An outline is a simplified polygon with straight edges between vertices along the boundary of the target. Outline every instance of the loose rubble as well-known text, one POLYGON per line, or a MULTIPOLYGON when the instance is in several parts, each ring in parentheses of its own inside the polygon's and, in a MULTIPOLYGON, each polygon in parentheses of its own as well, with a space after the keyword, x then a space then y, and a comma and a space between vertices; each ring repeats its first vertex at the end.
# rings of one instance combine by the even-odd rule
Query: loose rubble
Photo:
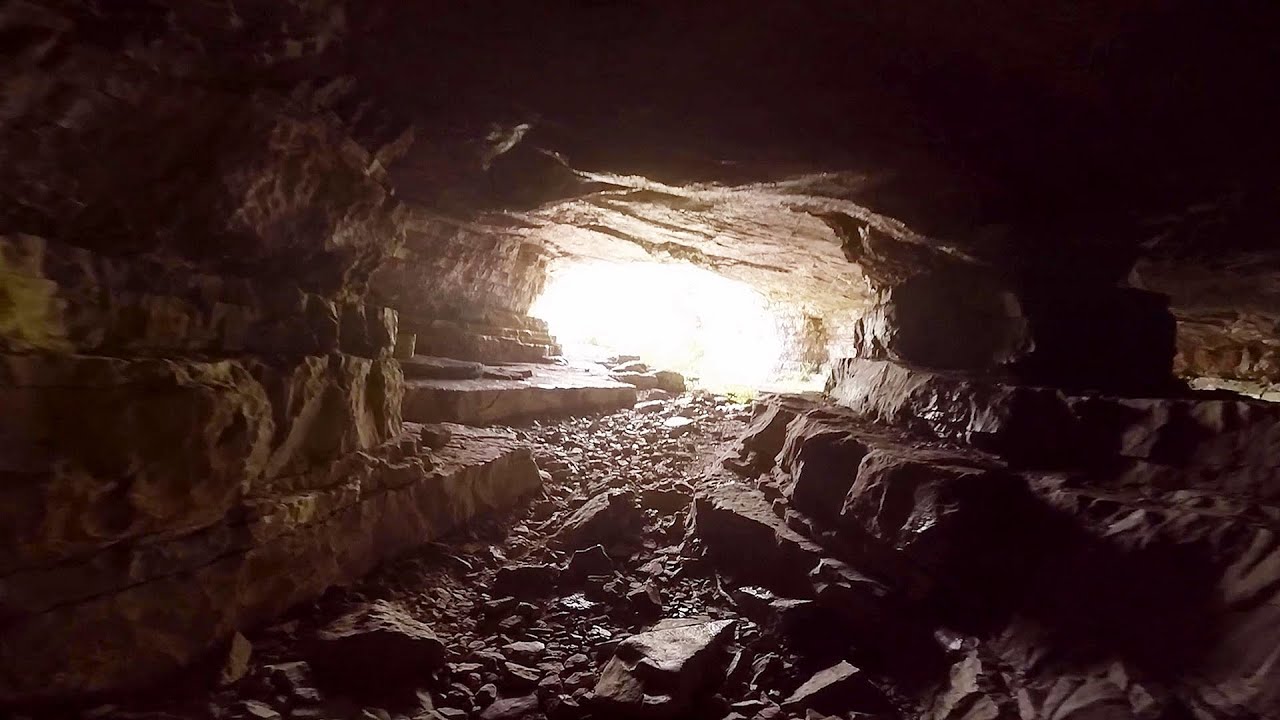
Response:
MULTIPOLYGON (((1202 507, 1154 496, 1137 501, 1123 471, 1107 491, 1082 487, 1059 475, 1020 469, 998 456, 866 422, 853 412, 800 395, 768 398, 752 408, 700 392, 641 401, 633 409, 607 415, 530 422, 511 431, 531 448, 543 481, 540 495, 386 565, 349 588, 334 591, 227 650, 221 678, 194 694, 155 698, 144 709, 99 708, 94 718, 211 718, 351 718, 386 720, 536 719, 757 720, 923 718, 927 720, 1232 717, 1225 709, 1267 703, 1260 691, 1233 684, 1231 672, 1269 642, 1266 621, 1274 588, 1274 542, 1259 523, 1221 514, 1232 506, 1222 497, 1202 507), (1211 680, 1168 682, 1163 675, 1191 659, 1179 655, 1209 610, 1196 596, 1197 576, 1246 605, 1217 621, 1231 626, 1211 680), (1118 602, 1150 611, 1150 623, 1115 624, 1118 602), (1206 562, 1231 568, 1216 581, 1206 562)), ((424 444, 443 430, 427 426, 418 433, 424 444)))

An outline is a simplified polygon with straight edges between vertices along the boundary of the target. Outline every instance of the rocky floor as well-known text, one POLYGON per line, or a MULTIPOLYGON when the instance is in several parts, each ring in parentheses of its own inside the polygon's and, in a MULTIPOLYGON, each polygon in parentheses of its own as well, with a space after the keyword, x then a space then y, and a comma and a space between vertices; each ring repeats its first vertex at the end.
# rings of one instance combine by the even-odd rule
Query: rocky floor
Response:
MULTIPOLYGON (((656 628, 658 654, 665 652, 670 667, 656 668, 677 703, 695 703, 681 711, 688 717, 785 717, 778 705, 802 680, 803 661, 740 612, 741 597, 701 555, 697 540, 686 537, 695 486, 714 469, 750 420, 750 407, 719 396, 689 393, 675 397, 657 389, 632 409, 608 415, 533 422, 515 430, 531 443, 544 476, 544 493, 503 516, 486 518, 463 533, 388 564, 353 587, 338 589, 249 638, 237 636, 220 667, 200 668, 161 695, 98 706, 78 715, 105 720, 155 718, 484 718, 605 718, 632 713, 595 696, 629 692, 627 675, 609 667, 628 640, 652 654, 645 631, 656 628), (727 660, 729 676, 719 692, 692 694, 702 674, 719 673, 727 660), (714 670, 704 656, 717 655, 714 670)), ((651 696, 653 717, 666 713, 651 696)))
MULTIPOLYGON (((926 720, 1166 720, 1275 717, 1280 561, 1274 504, 1227 488, 1270 485, 1270 473, 1222 472, 1207 476, 1149 462, 1071 472, 1027 470, 994 455, 867 423, 851 411, 804 396, 776 396, 752 407, 710 394, 645 391, 646 399, 619 413, 530 423, 507 430, 532 447, 544 487, 527 502, 389 563, 353 586, 334 590, 250 637, 237 636, 224 653, 153 695, 57 716, 118 720, 366 719, 383 720, 539 719, 744 720, 919 718, 926 720)), ((427 425, 420 432, 424 446, 437 447, 451 427, 427 425)))

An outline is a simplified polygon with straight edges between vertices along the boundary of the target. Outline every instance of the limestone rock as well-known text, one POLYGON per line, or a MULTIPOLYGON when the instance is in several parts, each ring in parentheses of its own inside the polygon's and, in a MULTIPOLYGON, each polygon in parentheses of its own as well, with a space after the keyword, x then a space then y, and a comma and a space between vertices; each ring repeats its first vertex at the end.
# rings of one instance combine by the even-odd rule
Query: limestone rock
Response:
POLYGON ((0 700, 135 687, 190 662, 228 639, 234 629, 264 622, 337 583, 353 581, 387 557, 445 534, 477 513, 506 506, 540 486, 540 478, 528 448, 504 432, 455 427, 456 441, 436 455, 437 462, 429 476, 420 463, 399 459, 399 443, 393 440, 368 453, 358 452, 329 469, 315 487, 290 495, 259 500, 248 509, 249 524, 223 524, 160 542, 119 546, 55 568, 26 571, 6 577, 5 615, 14 619, 0 631, 0 666, 6 669, 0 700))
POLYGON ((605 667, 595 688, 595 698, 601 709, 624 717, 647 718, 676 718, 688 711, 717 671, 717 656, 728 639, 734 623, 729 620, 714 621, 687 619, 662 621, 649 630, 630 637, 619 644, 614 656, 605 667))
POLYGON ((552 366, 539 366, 531 369, 532 377, 525 379, 514 379, 412 380, 407 383, 403 409, 404 419, 419 422, 439 422, 444 421, 480 425, 521 418, 570 414, 582 414, 631 407, 636 401, 635 388, 602 377, 566 367, 552 366))
POLYGON ((778 455, 782 450, 786 438, 788 426, 802 409, 794 407, 792 399, 784 396, 783 398, 771 398, 766 402, 756 402, 753 407, 751 424, 739 439, 738 459, 745 464, 745 468, 758 474, 773 468, 778 455))
POLYGON ((674 371, 660 370, 655 373, 657 388, 674 394, 683 393, 686 389, 686 381, 683 375, 674 371))
POLYGON ((397 333, 396 339, 393 351, 393 356, 398 360, 405 361, 413 358, 416 351, 416 334, 412 333, 397 333))
POLYGON ((125 538, 163 531, 181 534, 215 523, 266 473, 273 442, 272 404, 263 388, 240 362, 177 362, 69 355, 0 355, 0 401, 7 410, 0 418, 0 435, 8 449, 3 460, 4 469, 26 479, 0 490, 5 499, 0 505, 0 568, 10 571, 92 551, 125 538), (87 424, 92 430, 68 431, 87 424))
POLYGON ((788 450, 785 461, 793 480, 788 496, 795 508, 821 520, 832 521, 841 513, 839 509, 858 475, 858 468, 868 450, 864 442, 851 432, 836 430, 822 430, 810 433, 808 424, 798 422, 793 432, 805 435, 801 441, 793 434, 788 439, 788 450))
POLYGON ((567 518, 555 535, 555 542, 568 548, 586 548, 596 544, 608 546, 619 540, 626 540, 640 528, 644 521, 635 494, 627 490, 613 490, 596 495, 591 498, 567 518))
POLYGON ((498 597, 530 598, 543 596, 553 592, 560 573, 557 567, 550 565, 523 564, 502 567, 495 576, 493 584, 493 594, 498 597))
POLYGON ((220 685, 229 685, 235 683, 245 676, 249 668, 249 663, 252 653, 252 645, 241 633, 237 632, 232 637, 228 648, 227 657, 222 669, 219 674, 218 681, 220 685))
POLYGON ((758 491, 732 484, 725 484, 695 498, 692 516, 692 529, 714 559, 743 581, 759 583, 784 594, 812 592, 808 574, 821 562, 822 552, 820 547, 791 530, 772 510, 769 501, 758 491))
POLYGON ((921 274, 886 289, 871 310, 857 322, 854 332, 858 358, 889 359, 907 364, 946 369, 987 370, 1001 368, 1023 357, 1034 349, 1031 331, 1016 294, 993 278, 981 273, 952 271, 921 274))
POLYGON ((888 708, 888 702, 881 692, 867 680, 860 669, 845 662, 840 662, 812 676, 783 702, 783 708, 794 712, 812 710, 830 714, 842 714, 850 711, 877 712, 888 708))
POLYGON ((1149 398, 1127 398, 1096 394, 1072 395, 1056 389, 1003 383, 991 379, 932 372, 886 362, 846 359, 834 364, 827 388, 833 400, 868 420, 899 428, 920 436, 960 442, 1032 467, 1059 467, 1101 462, 1118 457, 1148 460, 1176 467, 1200 467, 1227 470, 1222 482, 1239 483, 1267 496, 1280 490, 1279 482, 1263 457, 1280 447, 1280 406, 1243 397, 1220 398, 1191 395, 1149 398))
POLYGON ((327 684, 366 691, 392 687, 411 687, 424 684, 433 671, 443 666, 445 661, 445 647, 429 626, 416 620, 400 607, 385 601, 377 601, 338 618, 318 633, 309 653, 309 661, 320 679, 327 684))
POLYGON ((481 720, 516 720, 528 717, 538 709, 539 703, 536 693, 513 698, 502 698, 495 701, 483 710, 480 716, 481 720))
POLYGON ((882 292, 873 308, 858 320, 853 332, 857 358, 887 360, 923 367, 1003 375, 1033 384, 1129 393, 1166 391, 1174 387, 1171 375, 1175 346, 1175 324, 1165 297, 1137 289, 1041 282, 1018 288, 985 272, 953 270, 920 274, 882 292))
POLYGON ((447 424, 426 424, 421 427, 419 435, 421 441, 425 446, 434 450, 438 450, 445 447, 453 436, 453 432, 447 424))
POLYGON ((448 358, 417 355, 410 358, 401 360, 401 368, 407 378, 444 379, 473 379, 481 377, 484 371, 484 364, 448 358))
POLYGON ((1035 499, 1021 478, 999 471, 918 461, 878 449, 867 456, 858 471, 858 479, 845 501, 840 520, 860 538, 867 534, 905 555, 905 565, 923 572, 929 579, 925 595, 943 617, 951 618, 957 625, 973 627, 978 619, 1003 607, 1018 590, 1019 578, 1036 566, 1045 547, 1054 543, 1059 521, 1051 510, 1035 499))

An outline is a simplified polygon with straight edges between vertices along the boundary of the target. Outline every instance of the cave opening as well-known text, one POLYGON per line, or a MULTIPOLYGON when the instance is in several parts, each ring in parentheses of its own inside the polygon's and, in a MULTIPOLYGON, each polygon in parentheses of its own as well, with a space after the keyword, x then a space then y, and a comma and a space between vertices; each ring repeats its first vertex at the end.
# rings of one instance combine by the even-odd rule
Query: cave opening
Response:
POLYGON ((567 260, 549 268, 546 286, 531 308, 530 314, 547 322, 551 334, 557 338, 566 361, 604 363, 612 358, 635 356, 646 365, 682 373, 692 386, 719 392, 751 393, 762 388, 799 387, 815 378, 817 372, 799 372, 788 362, 783 319, 776 306, 762 293, 746 283, 688 263, 654 262, 616 262, 601 260, 567 260))

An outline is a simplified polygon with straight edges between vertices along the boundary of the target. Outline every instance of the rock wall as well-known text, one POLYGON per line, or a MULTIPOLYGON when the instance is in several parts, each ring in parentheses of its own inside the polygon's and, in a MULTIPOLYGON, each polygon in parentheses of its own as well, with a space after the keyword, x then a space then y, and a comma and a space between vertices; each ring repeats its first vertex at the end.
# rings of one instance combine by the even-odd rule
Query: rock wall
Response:
MULTIPOLYGON (((1275 630, 1277 577, 1273 466, 1267 453, 1224 452, 1216 433, 1186 434, 1176 411, 1128 415, 1128 421, 1096 429, 1130 458, 1044 456, 1029 464, 1057 471, 1029 470, 1027 457, 1011 458, 997 448, 976 448, 957 431, 945 445, 899 418, 882 418, 794 397, 765 401, 730 466, 759 490, 735 482, 711 488, 695 505, 694 528, 713 558, 741 578, 764 584, 787 599, 775 601, 776 613, 803 607, 805 622, 783 627, 793 642, 815 641, 893 686, 911 710, 901 716, 940 720, 969 718, 1272 717, 1277 711, 1275 652, 1280 638, 1275 630), (1160 439, 1164 452, 1139 452, 1135 438, 1160 439), (1214 465, 1226 457, 1250 469, 1240 472, 1214 465)), ((1185 416, 1219 415, 1248 448, 1275 431, 1275 405, 1240 399, 1227 420, 1215 400, 1185 416)), ((914 414, 933 413, 929 398, 904 400, 914 414)), ((1094 405, 1129 402, 1094 396, 1094 405)))
POLYGON ((402 334, 413 335, 417 354, 492 362, 537 362, 560 352, 544 323, 525 314, 545 284, 547 259, 544 249, 492 225, 471 225, 432 216, 420 207, 410 213, 406 246, 374 273, 371 283, 372 298, 399 311, 402 334))
POLYGON ((227 636, 367 567, 413 534, 400 529, 397 542, 379 542, 373 528, 398 522, 385 506, 363 502, 425 473, 422 462, 400 451, 402 374, 390 354, 397 331, 396 312, 363 300, 371 271, 403 242, 402 214, 382 167, 411 139, 361 102, 348 79, 330 74, 344 25, 343 3, 167 2, 100 4, 52 1, 5 3, 0 24, 14 51, 5 55, 0 120, 0 433, 0 619, 0 702, 117 689, 148 682, 194 659, 227 636))

